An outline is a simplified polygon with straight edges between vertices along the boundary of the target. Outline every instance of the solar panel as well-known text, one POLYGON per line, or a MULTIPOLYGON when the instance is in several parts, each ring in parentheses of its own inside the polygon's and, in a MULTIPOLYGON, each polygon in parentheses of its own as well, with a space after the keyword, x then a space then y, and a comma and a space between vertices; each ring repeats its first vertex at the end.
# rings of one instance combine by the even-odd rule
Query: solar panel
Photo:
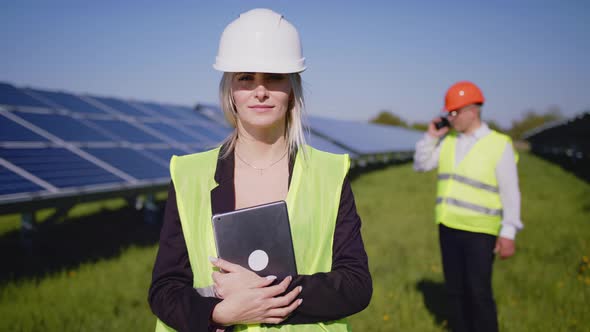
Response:
POLYGON ((190 149, 189 147, 188 151, 172 148, 166 148, 164 149, 147 149, 146 151, 150 153, 152 155, 156 157, 161 161, 168 165, 172 156, 175 155, 180 156, 192 153, 200 152, 204 150, 205 149, 190 149))
MULTIPOLYGON (((168 167, 171 155, 184 155, 216 147, 234 130, 226 124, 220 108, 216 105, 200 104, 193 108, 182 106, 143 101, 132 101, 120 99, 16 87, 0 82, 0 202, 13 202, 16 196, 23 200, 42 197, 50 199, 54 195, 78 195, 130 188, 125 194, 136 193, 135 188, 162 188, 170 181, 168 167)), ((321 150, 336 153, 348 153, 353 158, 362 158, 366 155, 400 151, 413 151, 415 142, 422 136, 419 132, 394 127, 310 117, 311 132, 306 135, 309 144, 321 150)))
POLYGON ((122 182, 122 179, 64 148, 37 148, 15 149, 0 148, 0 157, 25 171, 57 188, 63 188, 94 185, 99 184, 122 182))
POLYGON ((0 166, 0 183, 2 183, 2 186, 0 186, 0 195, 19 194, 17 193, 40 191, 44 189, 42 187, 32 182, 8 169, 6 167, 0 166))
POLYGON ((45 142, 48 140, 43 137, 30 130, 23 126, 3 116, 0 116, 0 141, 32 142, 45 142))
POLYGON ((159 160, 155 160, 138 151, 127 148, 86 148, 83 150, 93 155, 124 172, 131 175, 136 178, 141 180, 152 179, 167 178, 169 175, 167 164, 159 160))
MULTIPOLYGON (((156 137, 151 134, 136 127, 136 126, 124 121, 118 120, 94 119, 88 119, 87 121, 96 125, 106 130, 112 134, 120 138, 125 141, 133 143, 165 143, 162 139, 156 137)), ((137 126, 141 123, 136 123, 137 126)))
POLYGON ((160 122, 145 122, 144 125, 154 130, 159 132, 172 139, 178 142, 185 143, 193 143, 198 140, 203 140, 203 138, 193 134, 191 135, 189 130, 185 130, 181 127, 177 125, 168 124, 160 122))
POLYGON ((334 141, 353 150, 361 154, 374 154, 392 152, 413 151, 415 147, 415 143, 422 137, 423 133, 418 131, 403 128, 384 125, 329 119, 314 116, 309 118, 310 127, 314 133, 325 137, 329 137, 334 141))
POLYGON ((107 112, 84 101, 78 97, 74 95, 61 92, 54 92, 32 89, 28 90, 36 95, 47 100, 60 107, 68 110, 72 112, 77 112, 87 114, 108 114, 107 112))
POLYGON ((150 116, 151 114, 146 113, 137 108, 132 106, 131 104, 124 101, 112 98, 98 97, 89 97, 85 99, 90 102, 90 101, 95 100, 104 105, 110 110, 114 110, 123 114, 130 116, 141 117, 150 116))
MULTIPOLYGON (((221 142, 228 134, 223 134, 223 131, 228 130, 223 128, 218 128, 216 130, 209 126, 200 123, 196 123, 186 123, 183 127, 187 128, 191 132, 205 138, 208 142, 213 143, 221 142)), ((228 132, 229 134, 229 129, 228 132)))
POLYGON ((54 114, 44 114, 34 113, 18 112, 17 116, 54 135, 66 141, 77 141, 81 142, 96 141, 110 141, 111 139, 98 131, 88 126, 79 120, 66 115, 54 114))
POLYGON ((141 107, 141 108, 149 110, 153 112, 158 116, 166 118, 174 118, 176 117, 170 115, 171 111, 164 106, 164 105, 148 102, 134 101, 129 103, 132 103, 130 104, 137 105, 136 107, 141 107))
POLYGON ((21 106, 44 107, 48 106, 24 93, 17 89, 11 85, 0 82, 0 105, 17 105, 21 106))
POLYGON ((350 158, 355 158, 356 154, 338 145, 332 141, 326 139, 312 133, 306 134, 307 144, 319 150, 332 153, 341 154, 349 154, 350 158))
POLYGON ((164 105, 166 111, 161 115, 178 120, 192 120, 196 118, 194 110, 188 107, 177 106, 173 105, 164 105))

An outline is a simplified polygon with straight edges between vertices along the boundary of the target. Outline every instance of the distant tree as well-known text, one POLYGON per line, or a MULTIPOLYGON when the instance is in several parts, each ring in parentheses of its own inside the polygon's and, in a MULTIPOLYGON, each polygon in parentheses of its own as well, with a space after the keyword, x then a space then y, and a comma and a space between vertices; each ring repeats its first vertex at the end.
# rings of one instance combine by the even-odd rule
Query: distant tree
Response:
POLYGON ((428 129, 428 123, 414 123, 409 127, 412 129, 423 131, 427 131, 428 129))
POLYGON ((521 139, 524 133, 530 130, 551 122, 563 119, 563 116, 560 110, 557 106, 550 106, 545 113, 541 114, 537 114, 534 110, 530 110, 525 113, 520 120, 512 120, 512 126, 508 133, 512 138, 516 140, 521 139))
POLYGON ((409 127, 408 126, 407 122, 400 117, 388 110, 381 110, 375 118, 371 119, 370 122, 373 123, 388 125, 405 127, 409 127))
POLYGON ((489 128, 502 133, 506 133, 507 131, 507 130, 502 128, 496 121, 492 120, 486 120, 485 122, 488 124, 489 128))

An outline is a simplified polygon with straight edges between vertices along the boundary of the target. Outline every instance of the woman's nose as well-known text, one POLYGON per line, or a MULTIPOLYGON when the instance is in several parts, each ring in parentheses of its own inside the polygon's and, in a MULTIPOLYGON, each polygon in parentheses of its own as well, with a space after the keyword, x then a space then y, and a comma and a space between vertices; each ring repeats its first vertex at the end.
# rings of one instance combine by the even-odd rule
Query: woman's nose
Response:
POLYGON ((255 97, 260 100, 262 100, 268 97, 268 90, 265 86, 264 84, 258 84, 256 88, 255 89, 255 97))

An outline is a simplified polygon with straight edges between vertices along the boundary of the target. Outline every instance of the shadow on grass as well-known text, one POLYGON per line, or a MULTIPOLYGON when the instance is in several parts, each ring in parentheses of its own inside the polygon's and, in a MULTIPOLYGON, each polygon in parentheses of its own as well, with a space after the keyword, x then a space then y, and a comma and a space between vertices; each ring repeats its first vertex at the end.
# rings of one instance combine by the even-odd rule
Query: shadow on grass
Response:
POLYGON ((444 283, 425 279, 423 279, 416 283, 416 289, 422 293, 423 299, 425 306, 433 316, 437 325, 446 328, 447 324, 446 297, 446 293, 444 283))
MULTIPOLYGON (((151 246, 157 243, 161 226, 160 221, 153 224, 144 223, 143 212, 136 210, 132 207, 126 207, 116 210, 103 210, 92 215, 76 218, 68 218, 62 222, 46 226, 40 226, 23 238, 20 229, 0 235, 0 261, 2 265, 0 272, 0 286, 8 282, 26 279, 34 279, 64 270, 74 268, 83 263, 93 262, 116 257, 126 248, 130 246, 151 246)), ((161 220, 163 208, 161 204, 157 220, 161 220)))

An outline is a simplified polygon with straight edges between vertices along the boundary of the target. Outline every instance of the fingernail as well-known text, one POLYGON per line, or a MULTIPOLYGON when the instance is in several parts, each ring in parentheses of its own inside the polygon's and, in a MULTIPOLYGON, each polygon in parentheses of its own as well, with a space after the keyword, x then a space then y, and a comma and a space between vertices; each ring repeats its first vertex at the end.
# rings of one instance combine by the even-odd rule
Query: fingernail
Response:
POLYGON ((209 259, 212 263, 216 263, 218 260, 218 258, 210 256, 209 255, 209 259))
POLYGON ((273 275, 269 275, 269 276, 264 277, 269 280, 275 280, 277 277, 273 275))
POLYGON ((299 286, 299 292, 302 292, 302 286, 299 286))
POLYGON ((303 300, 304 299, 299 299, 298 302, 299 302, 298 305, 302 305, 301 304, 303 300))

